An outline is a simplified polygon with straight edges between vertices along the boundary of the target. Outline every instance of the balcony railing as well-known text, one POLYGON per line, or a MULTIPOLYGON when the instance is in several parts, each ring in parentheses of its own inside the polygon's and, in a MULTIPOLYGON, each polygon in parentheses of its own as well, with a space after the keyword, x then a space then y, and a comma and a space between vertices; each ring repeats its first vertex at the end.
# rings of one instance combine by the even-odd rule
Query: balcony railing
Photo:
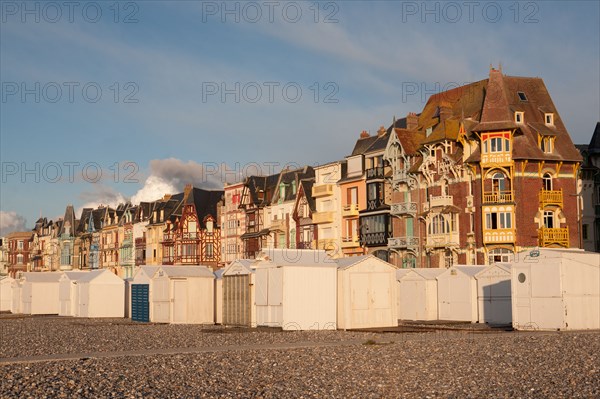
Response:
POLYGON ((312 196, 316 198, 318 197, 322 197, 326 196, 333 195, 333 189, 334 185, 332 184, 321 184, 317 185, 312 186, 312 196))
POLYGON ((405 202, 403 203, 392 204, 391 207, 391 214, 395 216, 408 215, 416 215, 416 214, 418 210, 417 203, 411 202, 405 202))
POLYGON ((379 167, 374 167, 366 170, 366 175, 367 179, 383 179, 384 177, 384 167, 382 166, 377 166, 379 167))
POLYGON ((547 205, 556 205, 562 207, 563 205, 563 195, 562 190, 545 190, 543 188, 540 192, 540 204, 542 208, 547 205))
POLYGON ((558 245, 566 247, 570 246, 569 245, 569 233, 568 228, 541 228, 538 235, 539 241, 539 246, 545 247, 551 245, 558 245))
POLYGON ((392 176, 393 182, 403 182, 407 180, 409 175, 407 169, 395 169, 392 176))
POLYGON ((308 241, 304 242, 298 242, 297 245, 297 249, 312 249, 313 247, 313 242, 311 241, 308 241))
POLYGON ((338 249, 337 247, 336 240, 331 238, 326 238, 328 239, 319 239, 317 242, 317 249, 329 250, 333 250, 334 251, 338 249))
POLYGON ((387 246, 388 234, 384 232, 377 232, 373 233, 369 233, 361 234, 361 243, 368 246, 387 246))
POLYGON ((138 248, 145 248, 146 246, 146 239, 144 238, 136 238, 135 241, 135 247, 138 248))
POLYGON ((319 212, 313 213, 313 221, 315 224, 328 223, 332 223, 334 220, 334 212, 332 211, 327 211, 323 212, 319 212))
POLYGON ((445 195, 441 196, 430 196, 428 201, 423 204, 424 211, 428 211, 430 208, 448 206, 453 205, 453 196, 451 195, 445 195))
POLYGON ((272 219, 271 222, 270 230, 275 231, 286 231, 286 224, 285 220, 281 219, 272 219))
POLYGON ((433 248, 437 247, 458 246, 459 244, 459 236, 457 232, 453 233, 433 234, 427 236, 426 245, 433 248))
POLYGON ((351 204, 343 207, 342 212, 342 216, 345 217, 354 217, 359 215, 359 205, 357 204, 351 204))
POLYGON ((407 248, 417 248, 419 245, 419 237, 410 236, 408 237, 394 237, 388 239, 388 247, 396 249, 407 248))
POLYGON ((483 203, 508 203, 513 202, 513 193, 510 191, 497 191, 495 192, 488 192, 484 193, 483 198, 483 203))
POLYGON ((349 248, 356 247, 360 246, 359 236, 355 235, 353 236, 342 237, 341 247, 344 248, 349 248))

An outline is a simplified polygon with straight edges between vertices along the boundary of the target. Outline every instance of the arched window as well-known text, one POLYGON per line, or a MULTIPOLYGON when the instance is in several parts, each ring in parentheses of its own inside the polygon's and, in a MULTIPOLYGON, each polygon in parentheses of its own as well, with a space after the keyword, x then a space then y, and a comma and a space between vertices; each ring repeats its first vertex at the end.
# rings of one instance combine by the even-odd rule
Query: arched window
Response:
POLYGON ((434 216, 429 225, 428 232, 430 234, 444 234, 450 232, 450 226, 448 222, 443 215, 439 214, 434 216))
POLYGON ((507 180, 505 174, 501 172, 496 172, 492 177, 492 191, 495 193, 507 191, 507 180))
POLYGON ((548 191, 552 190, 552 177, 549 173, 545 173, 543 176, 543 186, 544 190, 548 190, 548 191))

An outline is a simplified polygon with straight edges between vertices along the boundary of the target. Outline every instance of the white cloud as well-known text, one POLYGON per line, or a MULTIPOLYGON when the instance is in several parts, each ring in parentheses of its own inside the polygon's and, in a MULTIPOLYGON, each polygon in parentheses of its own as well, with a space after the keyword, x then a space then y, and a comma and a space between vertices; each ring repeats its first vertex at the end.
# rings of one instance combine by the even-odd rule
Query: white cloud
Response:
POLYGON ((29 230, 26 226, 26 219, 22 216, 13 211, 0 211, 0 236, 3 236, 11 232, 18 231, 24 231, 29 230))

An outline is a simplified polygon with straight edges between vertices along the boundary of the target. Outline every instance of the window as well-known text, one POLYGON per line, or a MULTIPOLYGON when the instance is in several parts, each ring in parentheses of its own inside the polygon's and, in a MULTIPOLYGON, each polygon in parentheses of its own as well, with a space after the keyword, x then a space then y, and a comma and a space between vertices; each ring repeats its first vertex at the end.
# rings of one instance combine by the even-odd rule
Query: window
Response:
POLYGON ((553 138, 549 137, 542 137, 540 141, 540 149, 545 153, 552 153, 553 151, 553 138))
POLYGON ((434 216, 429 224, 428 233, 432 235, 443 234, 450 232, 450 224, 443 215, 439 214, 434 216))
POLYGON ((551 211, 544 211, 543 221, 545 229, 546 228, 554 228, 554 213, 551 211))
POLYGON ((545 173, 543 176, 543 189, 548 191, 552 190, 552 178, 550 174, 549 173, 545 173))
POLYGON ((582 236, 583 240, 588 240, 588 224, 583 224, 582 227, 582 236))
POLYGON ((490 265, 497 262, 512 262, 514 258, 514 253, 512 250, 505 248, 495 248, 497 249, 490 250, 488 254, 488 261, 490 265))
POLYGON ((358 204, 358 188, 356 187, 352 187, 347 189, 347 204, 349 205, 358 204))
POLYGON ((515 114, 515 122, 518 123, 524 123, 524 112, 518 111, 516 111, 515 114))
POLYGON ((545 113, 545 121, 546 125, 554 125, 553 120, 553 113, 545 113))
POLYGON ((429 126, 431 127, 426 128, 426 137, 428 137, 432 132, 433 127, 429 126))
POLYGON ((512 214, 509 212, 494 212, 486 214, 486 229, 494 230, 499 229, 508 229, 512 228, 512 214))
POLYGON ((206 246, 206 258, 213 258, 214 256, 214 248, 213 243, 207 243, 206 246))
POLYGON ((416 268, 416 258, 415 256, 411 254, 407 254, 403 259, 402 257, 402 268, 416 268))
POLYGON ((19 250, 23 250, 24 248, 24 242, 21 240, 20 239, 17 243, 17 249, 19 250))
POLYGON ((187 227, 187 231, 189 234, 189 238, 195 239, 196 237, 196 232, 197 228, 196 221, 194 220, 188 220, 187 227))
POLYGON ((448 268, 452 267, 454 263, 454 259, 453 254, 451 250, 447 249, 445 252, 445 267, 448 268))
POLYGON ((506 183, 506 177, 503 172, 498 172, 493 175, 492 180, 492 190, 494 193, 507 191, 506 188, 507 184, 506 183))
POLYGON ((18 254, 16 257, 17 261, 17 264, 23 264, 24 256, 22 254, 18 254))
POLYGON ((520 91, 516 93, 518 94, 518 96, 521 101, 528 101, 525 93, 521 91, 520 91))

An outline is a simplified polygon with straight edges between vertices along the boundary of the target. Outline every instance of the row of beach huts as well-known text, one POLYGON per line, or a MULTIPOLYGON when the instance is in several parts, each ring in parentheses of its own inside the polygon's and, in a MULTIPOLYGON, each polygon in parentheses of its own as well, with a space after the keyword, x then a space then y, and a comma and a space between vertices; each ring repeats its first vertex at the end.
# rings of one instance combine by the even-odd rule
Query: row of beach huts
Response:
POLYGON ((140 266, 132 279, 125 281, 107 270, 42 273, 24 273, 20 279, 3 278, 0 282, 0 310, 26 314, 54 314, 78 317, 130 317, 133 321, 182 324, 218 324, 253 327, 258 326, 278 327, 288 330, 355 329, 398 326, 398 320, 432 321, 441 320, 510 325, 517 329, 561 330, 600 329, 600 254, 574 250, 541 249, 520 253, 516 262, 495 264, 488 266, 455 266, 445 269, 400 269, 371 255, 336 259, 330 258, 325 251, 309 250, 271 249, 252 260, 238 260, 215 272, 205 266, 140 266))

